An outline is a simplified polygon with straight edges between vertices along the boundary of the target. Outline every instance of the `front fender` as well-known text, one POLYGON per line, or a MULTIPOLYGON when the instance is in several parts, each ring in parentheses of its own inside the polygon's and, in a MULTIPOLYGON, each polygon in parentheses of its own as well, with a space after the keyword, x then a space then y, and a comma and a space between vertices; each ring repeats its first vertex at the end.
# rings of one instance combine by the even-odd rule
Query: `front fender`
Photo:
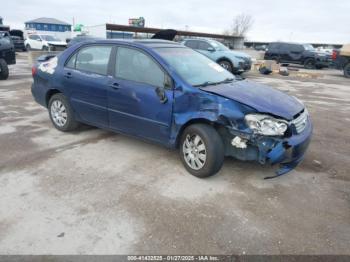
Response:
POLYGON ((175 146, 182 131, 191 123, 202 122, 210 124, 229 125, 237 129, 237 130, 244 129, 244 118, 245 114, 255 111, 253 109, 237 102, 232 100, 199 90, 195 92, 181 93, 175 91, 175 100, 173 112, 173 119, 171 128, 170 145, 175 146))

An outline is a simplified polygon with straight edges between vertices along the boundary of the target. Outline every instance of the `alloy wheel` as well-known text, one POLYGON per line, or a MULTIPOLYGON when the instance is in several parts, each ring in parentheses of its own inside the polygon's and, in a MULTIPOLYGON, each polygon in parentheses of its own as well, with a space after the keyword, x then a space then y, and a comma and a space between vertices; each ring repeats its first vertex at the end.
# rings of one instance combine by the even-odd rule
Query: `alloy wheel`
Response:
POLYGON ((184 141, 183 146, 183 156, 186 163, 189 167, 195 170, 198 170, 202 168, 205 164, 207 156, 206 147, 202 139, 199 135, 195 134, 193 135, 187 135, 184 141))
POLYGON ((68 116, 67 115, 67 111, 64 105, 61 101, 57 100, 56 100, 52 102, 51 107, 50 109, 52 118, 54 122, 57 126, 62 127, 66 124, 68 116))

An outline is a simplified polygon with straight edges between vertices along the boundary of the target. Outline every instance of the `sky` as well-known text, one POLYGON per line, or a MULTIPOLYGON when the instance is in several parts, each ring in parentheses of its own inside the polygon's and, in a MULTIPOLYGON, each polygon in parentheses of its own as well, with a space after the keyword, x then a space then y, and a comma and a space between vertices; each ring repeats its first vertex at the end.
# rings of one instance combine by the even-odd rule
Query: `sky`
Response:
POLYGON ((128 24, 128 19, 143 16, 146 22, 146 27, 168 28, 204 32, 223 33, 224 29, 229 29, 235 16, 244 13, 252 16, 254 23, 247 35, 247 40, 258 41, 293 41, 297 42, 341 44, 350 43, 350 0, 295 0, 291 1, 285 0, 239 0, 183 0, 169 1, 153 0, 149 1, 131 0, 110 0, 98 1, 76 0, 28 0, 0 0, 0 15, 4 20, 4 24, 9 25, 14 29, 23 29, 25 21, 41 17, 52 17, 72 24, 73 20, 84 25, 96 25, 105 23, 128 24))

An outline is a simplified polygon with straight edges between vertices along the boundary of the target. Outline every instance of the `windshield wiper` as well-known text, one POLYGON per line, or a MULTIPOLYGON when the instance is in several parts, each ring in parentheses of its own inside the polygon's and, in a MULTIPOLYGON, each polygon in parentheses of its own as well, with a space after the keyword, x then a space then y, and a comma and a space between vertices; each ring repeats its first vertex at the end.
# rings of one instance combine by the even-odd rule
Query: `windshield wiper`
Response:
POLYGON ((224 83, 229 83, 235 80, 233 79, 235 78, 227 78, 222 81, 216 82, 207 81, 201 84, 193 85, 195 87, 205 87, 211 85, 216 85, 224 83))
POLYGON ((195 87, 205 87, 211 85, 216 85, 221 82, 215 82, 207 81, 201 84, 193 85, 195 87))
POLYGON ((234 78, 226 78, 226 79, 220 82, 218 82, 219 84, 224 83, 230 83, 234 81, 236 79, 234 78))

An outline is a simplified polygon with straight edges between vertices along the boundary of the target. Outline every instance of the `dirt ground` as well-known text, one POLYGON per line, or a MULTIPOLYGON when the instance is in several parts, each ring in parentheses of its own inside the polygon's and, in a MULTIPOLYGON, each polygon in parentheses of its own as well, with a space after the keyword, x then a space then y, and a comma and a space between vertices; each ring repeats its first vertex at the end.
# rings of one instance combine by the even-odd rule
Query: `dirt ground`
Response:
POLYGON ((267 254, 350 254, 350 91, 350 80, 344 79, 339 71, 325 70, 316 78, 298 77, 266 76, 250 73, 246 75, 248 79, 267 84, 296 96, 306 103, 314 124, 314 135, 305 159, 300 166, 288 174, 272 180, 262 179, 273 174, 274 168, 250 162, 243 162, 228 158, 219 174, 210 178, 201 180, 188 174, 182 166, 177 152, 121 135, 94 128, 84 128, 72 133, 62 133, 53 128, 49 120, 47 110, 34 102, 30 93, 31 73, 25 54, 19 54, 17 65, 11 66, 9 79, 0 83, 0 254, 267 254))

